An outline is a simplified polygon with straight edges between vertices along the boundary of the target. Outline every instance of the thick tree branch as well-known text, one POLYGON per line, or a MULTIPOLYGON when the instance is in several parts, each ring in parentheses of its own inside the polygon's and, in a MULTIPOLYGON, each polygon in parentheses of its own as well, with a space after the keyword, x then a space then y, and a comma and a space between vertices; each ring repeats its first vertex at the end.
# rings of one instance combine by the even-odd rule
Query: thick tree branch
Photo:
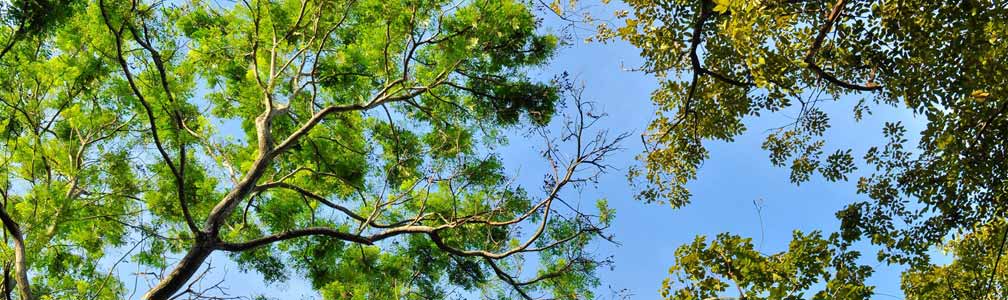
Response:
POLYGON ((861 91, 876 91, 881 89, 881 86, 870 83, 867 85, 860 85, 847 82, 839 79, 822 69, 816 62, 816 56, 821 48, 826 37, 832 30, 834 25, 841 15, 846 4, 846 0, 838 0, 833 7, 824 24, 819 28, 819 32, 810 47, 804 59, 809 69, 816 73, 820 77, 833 84, 847 89, 851 89, 861 91))
POLYGON ((260 238, 245 242, 235 243, 221 242, 215 247, 218 249, 231 252, 237 252, 249 250, 268 245, 272 243, 310 236, 324 236, 337 239, 356 243, 369 245, 373 244, 372 240, 366 237, 343 232, 331 228, 319 227, 312 227, 310 228, 296 229, 260 238))

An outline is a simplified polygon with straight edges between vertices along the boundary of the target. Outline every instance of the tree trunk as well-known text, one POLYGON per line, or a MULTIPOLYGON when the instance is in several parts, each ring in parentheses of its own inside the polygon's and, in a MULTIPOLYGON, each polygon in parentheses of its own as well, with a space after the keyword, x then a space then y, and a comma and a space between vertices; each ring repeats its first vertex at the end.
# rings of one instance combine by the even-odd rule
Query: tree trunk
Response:
POLYGON ((27 274, 27 265, 25 255, 25 248, 23 239, 19 233, 14 235, 15 271, 17 289, 21 299, 24 300, 34 300, 30 287, 27 274))
POLYGON ((17 290, 21 300, 30 300, 34 299, 31 291, 27 273, 27 266, 24 239, 18 225, 7 213, 4 207, 0 209, 0 221, 2 221, 4 227, 11 235, 13 239, 15 277, 17 290))
POLYGON ((273 152, 273 141, 269 131, 269 123, 275 111, 271 108, 255 119, 258 137, 258 149, 259 153, 253 164, 242 180, 220 201, 212 209, 204 225, 204 232, 199 233, 195 244, 174 268, 171 273, 144 295, 144 300, 167 300, 180 290, 201 266, 205 260, 215 249, 220 228, 239 202, 248 196, 262 175, 276 153, 273 152))
POLYGON ((198 241, 198 244, 190 249, 184 257, 176 264, 171 273, 164 278, 155 286, 144 295, 143 299, 148 300, 166 300, 170 298, 183 287, 202 265, 205 260, 213 251, 212 245, 206 241, 198 241))

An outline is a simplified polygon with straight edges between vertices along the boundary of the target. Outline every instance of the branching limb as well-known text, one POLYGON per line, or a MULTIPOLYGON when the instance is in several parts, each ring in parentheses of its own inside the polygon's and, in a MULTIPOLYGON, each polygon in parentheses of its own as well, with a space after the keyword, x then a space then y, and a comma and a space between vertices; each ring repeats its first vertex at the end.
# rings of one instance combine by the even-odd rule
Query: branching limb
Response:
POLYGON ((804 59, 809 69, 816 73, 820 77, 833 84, 847 89, 851 89, 861 91, 876 91, 881 89, 881 86, 871 83, 864 85, 853 84, 839 79, 822 69, 816 62, 816 56, 821 48, 826 36, 832 31, 833 27, 841 15, 846 4, 846 0, 838 0, 833 7, 824 24, 820 27, 817 35, 810 47, 804 59))
MULTIPOLYGON (((175 178, 179 200, 188 228, 194 233, 201 233, 192 217, 185 199, 184 167, 185 159, 184 146, 180 146, 180 164, 176 166, 167 151, 161 139, 152 107, 139 88, 135 78, 127 62, 123 49, 125 42, 123 38, 123 32, 128 27, 138 43, 150 52, 160 75, 161 85, 171 102, 175 102, 168 85, 165 68, 158 52, 150 45, 149 41, 144 41, 136 28, 128 21, 124 21, 125 25, 121 24, 118 29, 113 25, 103 0, 99 0, 99 4, 104 23, 114 37, 116 48, 116 58, 126 78, 131 90, 143 107, 147 116, 151 134, 156 147, 175 178)), ((177 130, 181 128, 181 117, 177 109, 173 111, 173 116, 178 126, 177 130)), ((135 8, 135 1, 131 9, 132 12, 135 8)))

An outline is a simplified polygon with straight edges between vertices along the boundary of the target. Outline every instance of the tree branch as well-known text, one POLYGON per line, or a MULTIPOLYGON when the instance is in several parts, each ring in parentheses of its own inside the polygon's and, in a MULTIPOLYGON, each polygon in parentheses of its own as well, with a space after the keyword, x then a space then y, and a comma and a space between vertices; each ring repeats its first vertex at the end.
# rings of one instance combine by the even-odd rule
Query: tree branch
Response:
POLYGON ((809 68, 820 77, 833 84, 847 89, 851 89, 861 91, 873 91, 880 90, 881 86, 870 83, 867 85, 860 85, 847 82, 839 79, 822 69, 816 62, 815 57, 821 48, 823 42, 828 34, 832 29, 842 12, 847 0, 838 0, 832 9, 826 21, 820 29, 815 39, 809 49, 804 59, 809 68))
MULTIPOLYGON (((31 290, 27 272, 26 251, 23 235, 18 224, 14 221, 6 211, 6 205, 0 207, 0 218, 6 231, 10 233, 13 239, 15 277, 17 289, 21 300, 33 300, 34 298, 31 290)), ((5 202, 6 203, 6 194, 4 194, 5 202)))
POLYGON ((235 243, 221 242, 215 247, 218 249, 231 252, 237 252, 249 250, 264 246, 272 243, 294 239, 309 236, 324 236, 346 241, 362 244, 371 245, 373 244, 372 240, 366 237, 343 232, 331 228, 319 227, 312 227, 310 228, 296 229, 260 238, 245 242, 235 243))
MULTIPOLYGON (((122 26, 117 31, 112 24, 103 0, 99 0, 99 4, 105 25, 113 34, 116 46, 116 58, 123 72, 132 91, 142 105, 148 118, 148 122, 154 143, 165 163, 169 168, 176 180, 180 205, 186 220, 186 224, 192 232, 197 234, 201 232, 192 218, 187 205, 184 200, 184 174, 175 165, 166 150, 161 140, 153 111, 148 101, 146 100, 135 81, 134 76, 130 70, 124 56, 123 49, 122 26)), ((139 41, 139 34, 133 26, 129 26, 133 35, 137 38, 136 40, 146 49, 151 52, 162 79, 162 84, 165 91, 171 97, 170 89, 168 89, 165 72, 159 57, 149 44, 139 41)), ((176 111, 175 116, 177 121, 181 121, 176 111)), ((184 159, 184 152, 181 159, 184 159)), ((184 151, 184 146, 180 151, 184 151)))

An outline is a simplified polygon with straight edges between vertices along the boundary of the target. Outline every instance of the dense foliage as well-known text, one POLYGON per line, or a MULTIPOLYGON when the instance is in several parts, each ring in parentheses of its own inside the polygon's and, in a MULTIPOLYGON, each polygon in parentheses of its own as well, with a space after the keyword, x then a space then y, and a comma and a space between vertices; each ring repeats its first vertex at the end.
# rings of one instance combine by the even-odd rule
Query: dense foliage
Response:
POLYGON ((730 287, 736 288, 741 299, 867 299, 872 293, 872 288, 864 285, 864 280, 873 272, 870 267, 857 264, 858 253, 847 249, 836 233, 825 239, 818 231, 808 234, 796 231, 786 252, 765 255, 754 249, 750 239, 724 233, 720 234, 708 244, 705 236, 698 236, 693 243, 681 246, 676 252, 677 263, 669 270, 671 277, 665 280, 660 291, 664 299, 705 299, 716 298, 730 287), (815 287, 820 290, 809 292, 819 282, 825 283, 815 287))
POLYGON ((902 276, 902 287, 908 298, 924 300, 935 299, 1003 299, 1008 297, 1008 272, 1003 257, 1005 241, 1004 237, 1005 223, 1003 220, 989 223, 977 228, 969 233, 954 237, 941 249, 955 258, 951 263, 931 265, 913 269, 902 276))
MULTIPOLYGON (((600 39, 621 38, 638 47, 646 60, 641 70, 658 76, 661 85, 651 97, 659 112, 646 134, 647 152, 640 156, 644 166, 630 173, 638 184, 639 198, 648 202, 666 202, 678 207, 691 200, 686 185, 709 154, 705 145, 710 140, 731 141, 746 130, 745 120, 768 114, 789 114, 795 120, 769 132, 763 145, 774 165, 791 167, 791 181, 802 184, 817 173, 829 181, 847 180, 859 164, 869 167, 865 176, 858 178, 858 192, 866 197, 839 212, 842 239, 849 242, 864 239, 882 247, 877 258, 886 262, 909 265, 914 269, 907 274, 907 296, 933 300, 946 297, 914 293, 926 290, 913 283, 957 268, 979 253, 956 253, 957 261, 948 270, 931 266, 928 249, 962 246, 952 234, 975 235, 1008 216, 1008 99, 1008 66, 1003 59, 1008 53, 1008 5, 1004 1, 856 0, 627 0, 630 10, 617 12, 620 26, 600 25, 600 39), (917 145, 907 144, 910 137, 900 122, 889 122, 881 129, 888 142, 881 145, 837 145, 829 143, 830 119, 847 118, 859 119, 881 105, 902 107, 926 121, 917 145), (852 113, 825 113, 820 104, 829 101, 849 103, 852 113), (856 147, 868 147, 861 160, 855 158, 856 147)), ((978 241, 988 249, 997 249, 1006 236, 993 231, 995 238, 978 241)), ((978 277, 996 278, 994 270, 970 269, 978 277)), ((969 276, 954 276, 952 286, 972 284, 969 276)), ((970 299, 998 299, 996 290, 990 292, 970 299)))
MULTIPOLYGON (((439 299, 452 297, 594 299, 597 269, 610 261, 589 251, 591 242, 608 239, 613 213, 604 200, 586 204, 572 191, 592 183, 611 166, 605 160, 625 137, 592 128, 601 114, 565 74, 545 82, 535 72, 556 54, 561 40, 546 30, 537 11, 578 26, 579 1, 501 0, 245 0, 241 1, 16 0, 0 2, 0 215, 5 243, 0 244, 1 293, 5 299, 121 299, 138 290, 147 300, 226 298, 228 281, 206 282, 212 255, 225 255, 242 270, 260 275, 268 283, 304 278, 324 299, 439 299), (547 171, 537 188, 522 186, 532 175, 506 169, 499 153, 515 133, 540 139, 541 162, 547 171), (143 269, 124 278, 115 269, 124 263, 143 269)), ((993 0, 625 0, 629 9, 616 11, 617 27, 601 22, 596 40, 622 39, 639 48, 645 63, 638 69, 658 77, 661 86, 651 95, 658 112, 644 135, 645 151, 629 174, 640 200, 682 206, 692 201, 687 185, 707 158, 710 141, 731 141, 746 131, 747 121, 767 115, 789 115, 794 121, 767 132, 763 145, 773 165, 790 168, 790 180, 798 185, 819 176, 828 181, 856 180, 861 198, 836 214, 842 226, 831 234, 795 232, 787 250, 761 254, 747 238, 725 233, 681 246, 660 292, 667 299, 705 299, 735 296, 744 299, 870 299, 875 289, 864 282, 873 272, 856 248, 867 243, 878 247, 879 262, 908 266, 901 283, 907 299, 1000 299, 1008 296, 1008 271, 1002 258, 1008 238, 1008 63, 1008 2, 993 0), (878 129, 885 141, 877 145, 837 145, 829 137, 837 118, 858 120, 882 106, 903 109, 924 121, 924 129, 915 134, 894 119, 878 129), (850 105, 850 113, 823 109, 825 101, 850 105)))
POLYGON ((22 1, 4 2, 0 61, 1 195, 5 243, 0 250, 4 273, 3 294, 9 299, 124 298, 128 290, 149 287, 143 298, 153 300, 220 297, 223 290, 201 284, 211 253, 227 253, 244 270, 260 273, 269 283, 303 276, 325 299, 439 299, 456 290, 488 298, 591 298, 595 269, 606 262, 583 249, 592 240, 603 237, 613 214, 603 201, 583 206, 563 196, 606 170, 603 160, 622 138, 589 128, 598 116, 565 76, 548 83, 535 80, 526 71, 546 63, 557 47, 557 37, 544 33, 530 3, 512 0, 492 1, 285 0, 269 1, 22 1), (522 188, 503 166, 497 151, 515 131, 543 137, 542 162, 549 167, 540 190, 522 188), (122 262, 143 266, 138 287, 127 287, 113 270, 122 262), (556 110, 563 101, 574 111, 556 110), (565 121, 551 122, 555 115, 565 115, 565 121), (112 248, 123 257, 107 257, 112 248))

